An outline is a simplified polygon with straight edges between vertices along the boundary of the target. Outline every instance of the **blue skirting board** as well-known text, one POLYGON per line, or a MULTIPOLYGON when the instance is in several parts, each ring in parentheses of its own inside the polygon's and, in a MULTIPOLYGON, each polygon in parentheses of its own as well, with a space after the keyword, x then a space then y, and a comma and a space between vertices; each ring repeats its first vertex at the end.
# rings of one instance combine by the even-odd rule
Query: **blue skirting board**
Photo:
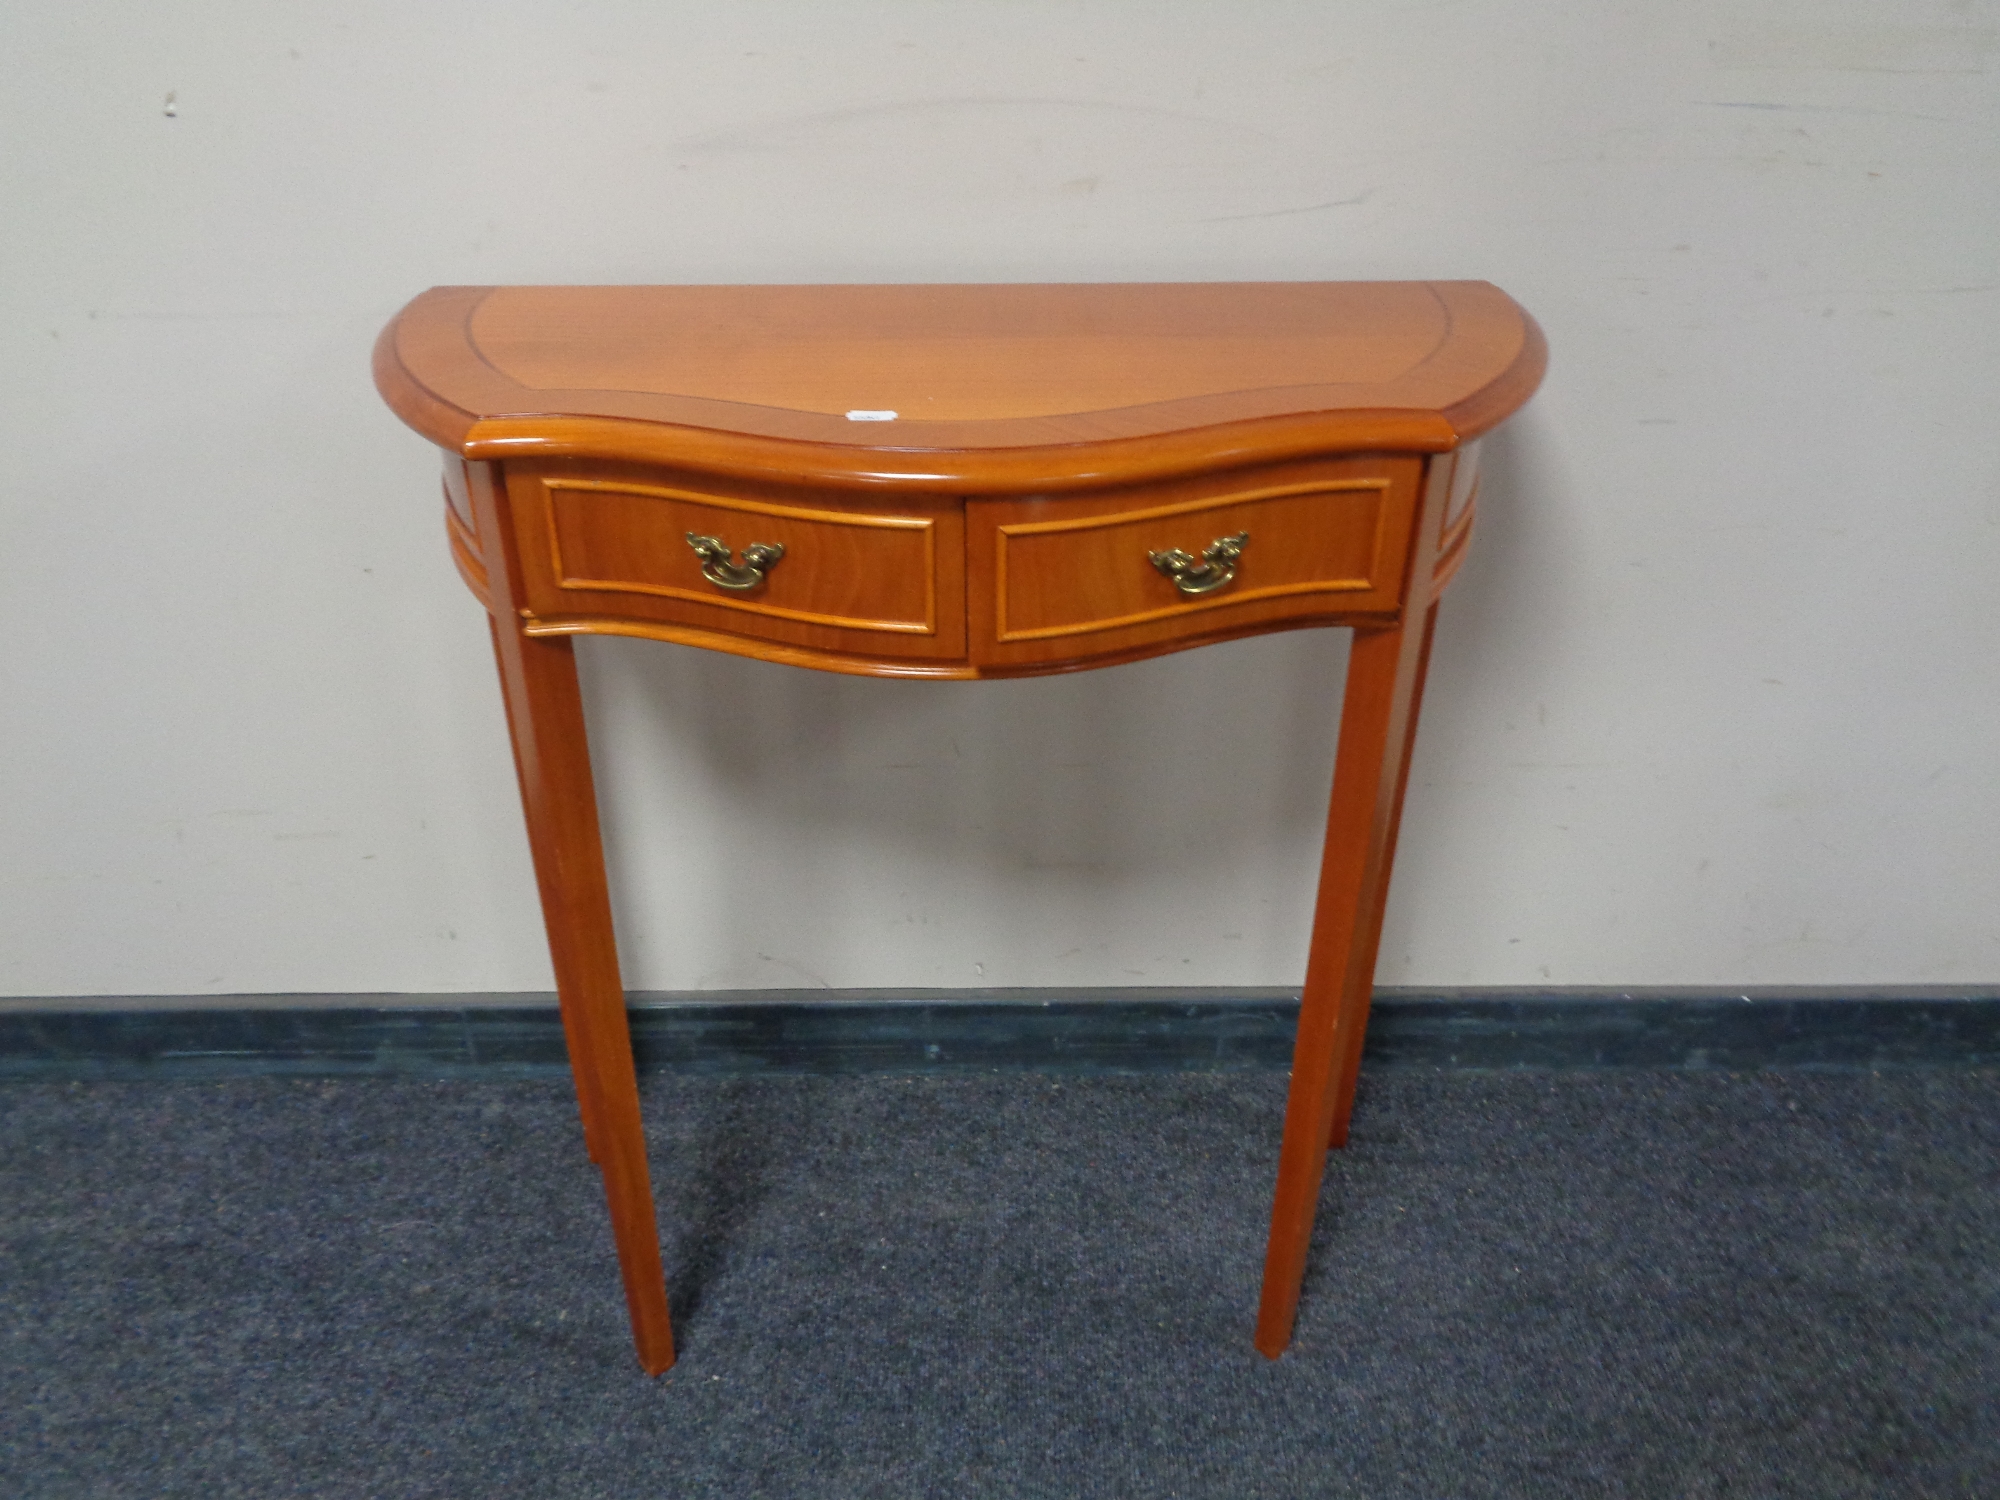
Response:
MULTIPOLYGON (((1297 991, 1138 988, 1087 990, 921 990, 638 993, 629 997, 635 1051, 640 1071, 727 1074, 1032 1070, 1076 1074, 1287 1068, 1298 1007, 1297 991)), ((1893 989, 1382 989, 1375 997, 1364 1066, 1454 1068, 1876 1069, 1917 1066, 2000 1066, 2000 986, 1893 989)), ((268 1075, 498 1078, 561 1075, 567 1066, 553 995, 533 994, 114 997, 0 1001, 0 1080, 197 1079, 268 1075)))

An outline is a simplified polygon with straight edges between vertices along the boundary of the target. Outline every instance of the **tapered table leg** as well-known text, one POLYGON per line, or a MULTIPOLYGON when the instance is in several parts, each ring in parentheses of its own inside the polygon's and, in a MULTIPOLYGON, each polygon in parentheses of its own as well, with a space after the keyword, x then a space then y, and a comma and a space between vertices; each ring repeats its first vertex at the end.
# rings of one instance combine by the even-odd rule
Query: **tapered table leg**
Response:
POLYGON ((673 1365, 675 1355, 623 989, 619 971, 573 646, 568 638, 533 638, 502 617, 493 621, 494 640, 535 867, 588 1148, 603 1177, 637 1351, 642 1367, 655 1376, 673 1365))
POLYGON ((1370 998, 1392 856, 1435 613, 1433 605, 1418 619, 1386 629, 1356 630, 1351 651, 1309 961, 1302 998, 1255 1345, 1265 1356, 1276 1358, 1290 1342, 1329 1145, 1344 1143, 1370 998))
POLYGON ((1358 938, 1357 963, 1354 968, 1359 990, 1342 995, 1341 1050, 1336 1062, 1336 1092, 1328 1142, 1330 1149, 1343 1148, 1347 1141, 1370 1004, 1388 892, 1435 629, 1438 605, 1434 601, 1426 612, 1405 725, 1379 881, 1373 899, 1362 912, 1364 928, 1358 938), (1344 1019, 1351 1013, 1355 1020, 1349 1026, 1344 1019))

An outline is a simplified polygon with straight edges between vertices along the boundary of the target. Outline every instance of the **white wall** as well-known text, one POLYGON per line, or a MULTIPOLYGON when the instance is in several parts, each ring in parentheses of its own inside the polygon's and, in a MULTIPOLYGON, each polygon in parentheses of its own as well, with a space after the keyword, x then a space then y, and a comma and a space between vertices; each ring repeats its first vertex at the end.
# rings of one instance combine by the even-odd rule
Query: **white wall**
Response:
MULTIPOLYGON (((406 298, 432 283, 1479 277, 1504 285, 1544 322, 1555 363, 1537 401, 1494 445, 1476 548, 1443 612, 1380 977, 1389 984, 1885 983, 2000 979, 2000 652, 2000 24, 1994 3, 1185 3, 915 3, 157 3, 8 7, 0 150, 0 515, 0 994, 533 989, 550 984, 481 616, 447 565, 432 452, 381 408, 366 377, 372 335, 406 298)), ((629 641, 583 647, 633 987, 1290 983, 1299 975, 1344 641, 1328 632, 1274 637, 1063 680, 950 686, 855 681, 629 641)))

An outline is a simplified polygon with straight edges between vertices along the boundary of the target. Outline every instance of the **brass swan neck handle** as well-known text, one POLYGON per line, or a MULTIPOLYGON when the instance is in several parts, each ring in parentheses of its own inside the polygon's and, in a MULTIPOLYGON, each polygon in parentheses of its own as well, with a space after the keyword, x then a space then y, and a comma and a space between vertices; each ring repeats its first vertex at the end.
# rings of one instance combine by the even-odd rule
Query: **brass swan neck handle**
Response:
POLYGON ((1148 552, 1149 561, 1171 581, 1183 596, 1196 597, 1218 591, 1232 582, 1235 576, 1235 566, 1249 540, 1248 531, 1215 540, 1204 550, 1200 561, 1179 548, 1148 552))
POLYGON ((720 588, 739 592, 753 589, 764 581, 767 573, 786 554, 783 544, 752 543, 744 548, 740 565, 735 562, 731 550, 718 538, 689 531, 685 539, 701 561, 701 572, 708 581, 720 588))

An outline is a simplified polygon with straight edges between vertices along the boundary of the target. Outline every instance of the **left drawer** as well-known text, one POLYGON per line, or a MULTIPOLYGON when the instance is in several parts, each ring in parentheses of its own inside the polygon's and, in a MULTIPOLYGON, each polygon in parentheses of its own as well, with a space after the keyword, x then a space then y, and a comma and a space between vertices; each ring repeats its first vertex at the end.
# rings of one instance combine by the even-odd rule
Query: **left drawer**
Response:
POLYGON ((859 505, 813 492, 728 492, 678 476, 608 467, 507 465, 507 481, 526 606, 535 616, 552 621, 595 619, 655 624, 816 650, 895 658, 955 659, 964 657, 963 515, 955 504, 859 505))

